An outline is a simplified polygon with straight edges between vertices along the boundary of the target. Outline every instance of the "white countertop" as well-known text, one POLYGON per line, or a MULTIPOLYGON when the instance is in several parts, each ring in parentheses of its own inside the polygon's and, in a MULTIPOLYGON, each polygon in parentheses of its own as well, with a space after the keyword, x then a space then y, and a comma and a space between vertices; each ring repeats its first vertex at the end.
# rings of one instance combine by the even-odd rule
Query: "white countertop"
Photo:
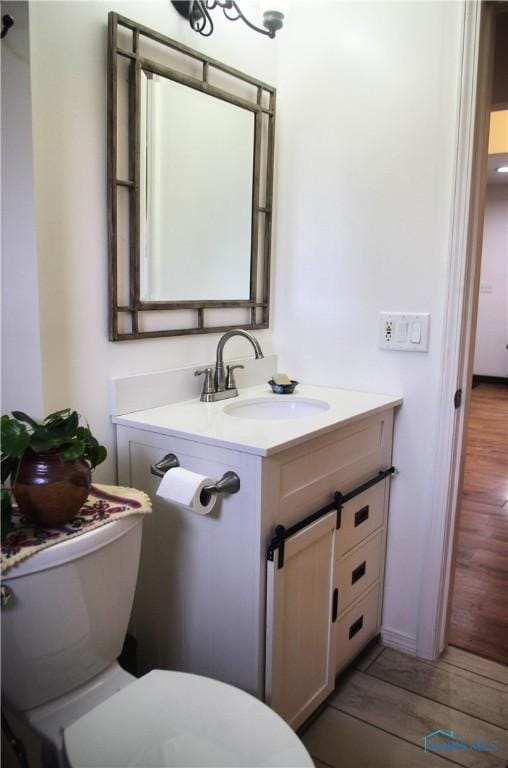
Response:
POLYGON ((268 456, 307 440, 375 413, 396 407, 402 403, 402 397, 305 385, 299 385, 293 395, 275 395, 267 384, 243 388, 237 397, 213 403, 203 403, 198 399, 190 400, 113 417, 113 423, 209 444, 253 454, 268 456), (279 400, 285 398, 326 401, 329 405, 328 410, 292 419, 265 419, 259 420, 228 415, 223 409, 253 398, 272 398, 279 400))

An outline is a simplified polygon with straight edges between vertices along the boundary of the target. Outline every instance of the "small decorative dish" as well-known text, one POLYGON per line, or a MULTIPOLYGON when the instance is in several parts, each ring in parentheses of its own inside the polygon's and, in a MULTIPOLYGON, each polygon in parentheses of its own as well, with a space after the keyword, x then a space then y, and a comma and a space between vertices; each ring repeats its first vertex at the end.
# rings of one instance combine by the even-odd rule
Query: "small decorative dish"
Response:
POLYGON ((292 394, 299 382, 292 379, 290 384, 276 384, 272 379, 267 382, 271 387, 273 392, 276 394, 292 394))

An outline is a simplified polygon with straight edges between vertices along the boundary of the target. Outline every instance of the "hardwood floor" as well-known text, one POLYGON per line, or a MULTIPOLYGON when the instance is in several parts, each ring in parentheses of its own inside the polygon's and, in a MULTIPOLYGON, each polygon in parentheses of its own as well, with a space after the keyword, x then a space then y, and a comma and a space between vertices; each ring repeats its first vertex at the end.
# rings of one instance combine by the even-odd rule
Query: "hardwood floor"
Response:
POLYGON ((301 736, 317 768, 449 768, 452 764, 474 768, 506 768, 508 756, 508 670, 503 666, 455 648, 449 648, 437 662, 423 661, 378 645, 358 661, 353 669, 341 678, 325 709, 301 736), (440 729, 454 737, 436 735, 430 739, 425 737, 440 729))
POLYGON ((481 384, 473 390, 467 444, 463 495, 460 516, 455 580, 453 590, 449 642, 453 645, 504 663, 508 662, 508 387, 496 384, 481 384))

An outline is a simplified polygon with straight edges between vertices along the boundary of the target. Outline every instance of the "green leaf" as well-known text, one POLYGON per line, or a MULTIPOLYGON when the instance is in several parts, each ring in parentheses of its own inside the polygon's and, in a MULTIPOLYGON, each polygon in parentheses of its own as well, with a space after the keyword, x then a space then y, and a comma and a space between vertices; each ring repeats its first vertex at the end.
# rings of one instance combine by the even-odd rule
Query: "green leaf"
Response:
POLYGON ((3 487, 1 489, 1 534, 3 538, 13 527, 11 519, 11 508, 12 510, 11 494, 9 490, 3 487))
POLYGON ((74 435, 78 429, 79 423, 79 414, 75 411, 73 411, 68 418, 61 422, 61 428, 66 430, 70 433, 74 435))
POLYGON ((107 450, 105 446, 99 445, 98 450, 98 454, 97 459, 95 463, 95 467, 103 462, 104 462, 107 456, 107 450))
MULTIPOLYGON (((30 445, 33 451, 38 452, 45 452, 50 451, 59 446, 61 441, 56 442, 53 438, 45 433, 38 434, 34 433, 31 438, 30 445)), ((65 440, 62 442, 66 442, 65 440)))
POLYGON ((92 437, 91 433, 89 429, 85 427, 78 427, 76 431, 76 436, 80 439, 87 441, 88 440, 92 437))
POLYGON ((14 476, 16 472, 17 468, 19 464, 19 459, 15 457, 3 456, 0 463, 1 471, 1 481, 3 485, 8 478, 14 476))
POLYGON ((21 458, 30 443, 30 436, 24 424, 17 421, 6 416, 2 416, 1 423, 1 431, 2 453, 8 456, 21 458))
POLYGON ((79 416, 75 410, 63 418, 56 419, 49 423, 43 425, 42 429, 51 432, 70 431, 75 432, 78 427, 79 421, 79 416))
POLYGON ((88 457, 91 463, 91 468, 93 469, 100 464, 106 459, 107 455, 107 450, 104 446, 98 445, 88 452, 88 457))
POLYGON ((85 449, 85 445, 83 441, 77 439, 72 442, 66 445, 62 448, 58 452, 60 456, 63 460, 70 460, 80 458, 84 453, 85 449))
POLYGON ((62 419, 60 418, 49 424, 44 424, 32 433, 31 445, 34 450, 39 452, 42 451, 56 449, 72 441, 76 434, 79 422, 79 415, 74 411, 62 419))
POLYGON ((3 487, 1 489, 1 508, 2 514, 6 508, 10 511, 11 507, 11 492, 7 488, 3 487))
POLYGON ((33 429, 37 429, 40 423, 33 419, 25 413, 20 411, 12 411, 12 416, 16 419, 20 421, 25 422, 30 425, 33 429))
POLYGON ((87 442, 87 448, 90 450, 96 449, 99 447, 99 443, 91 434, 90 436, 86 442, 87 442))
POLYGON ((72 412, 72 408, 67 408, 62 410, 54 412, 49 415, 45 418, 43 424, 47 425, 54 421, 64 419, 68 417, 72 412))

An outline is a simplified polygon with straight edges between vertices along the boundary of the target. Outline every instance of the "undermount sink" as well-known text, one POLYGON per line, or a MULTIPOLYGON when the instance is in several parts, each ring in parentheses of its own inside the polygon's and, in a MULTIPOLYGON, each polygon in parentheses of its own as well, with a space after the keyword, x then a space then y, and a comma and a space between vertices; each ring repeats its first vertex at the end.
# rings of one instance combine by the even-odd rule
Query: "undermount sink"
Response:
POLYGON ((223 410, 227 415, 241 418, 263 420, 285 420, 299 418, 318 414, 328 410, 330 406, 327 402, 315 399, 291 398, 280 396, 280 400, 273 397, 246 400, 226 406, 223 410))

